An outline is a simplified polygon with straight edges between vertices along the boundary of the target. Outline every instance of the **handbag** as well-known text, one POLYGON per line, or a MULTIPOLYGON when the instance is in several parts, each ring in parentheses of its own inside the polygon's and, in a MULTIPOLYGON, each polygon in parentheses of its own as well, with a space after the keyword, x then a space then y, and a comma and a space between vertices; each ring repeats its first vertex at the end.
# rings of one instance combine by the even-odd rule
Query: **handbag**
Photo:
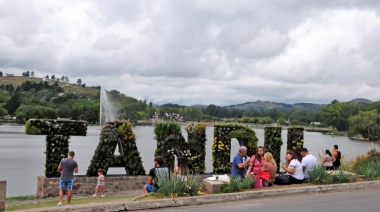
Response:
POLYGON ((264 180, 265 181, 269 181, 270 177, 271 179, 271 174, 267 171, 262 171, 260 174, 260 178, 264 180))
POLYGON ((275 181, 274 183, 278 185, 287 185, 291 184, 291 182, 289 177, 290 176, 283 173, 282 173, 280 174, 275 177, 275 181))

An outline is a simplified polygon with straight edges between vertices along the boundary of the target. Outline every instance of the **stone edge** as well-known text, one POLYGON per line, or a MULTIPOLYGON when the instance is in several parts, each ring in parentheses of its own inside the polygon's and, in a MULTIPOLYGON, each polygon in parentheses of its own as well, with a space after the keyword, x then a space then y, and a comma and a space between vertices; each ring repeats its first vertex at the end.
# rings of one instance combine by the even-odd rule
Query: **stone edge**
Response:
POLYGON ((319 185, 303 187, 271 190, 258 190, 243 192, 223 194, 215 194, 211 195, 177 198, 147 201, 113 201, 102 203, 93 203, 69 206, 42 208, 37 209, 23 210, 32 212, 35 211, 84 211, 130 211, 173 207, 190 206, 238 200, 263 198, 268 197, 280 196, 292 194, 296 194, 319 193, 337 191, 343 191, 360 189, 380 187, 380 181, 370 181, 368 182, 361 182, 341 184, 323 185, 319 185))

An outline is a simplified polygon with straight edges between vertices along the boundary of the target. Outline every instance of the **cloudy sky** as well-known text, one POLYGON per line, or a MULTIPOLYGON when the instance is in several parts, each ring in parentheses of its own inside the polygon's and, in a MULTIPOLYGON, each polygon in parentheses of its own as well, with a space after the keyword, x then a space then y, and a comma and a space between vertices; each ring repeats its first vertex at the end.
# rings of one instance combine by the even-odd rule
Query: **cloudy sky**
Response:
POLYGON ((104 0, 75 1, 71 0, 0 0, 0 72, 20 75, 26 71, 33 71, 38 76, 68 76, 73 84, 79 79, 88 86, 102 85, 108 90, 116 90, 138 99, 145 99, 156 104, 175 103, 183 105, 204 104, 228 105, 260 100, 290 103, 304 102, 315 103, 329 103, 333 100, 348 101, 357 97, 378 101, 380 88, 380 1, 332 0, 307 1, 301 0, 238 0, 225 1, 221 0, 154 0, 150 1, 104 0))

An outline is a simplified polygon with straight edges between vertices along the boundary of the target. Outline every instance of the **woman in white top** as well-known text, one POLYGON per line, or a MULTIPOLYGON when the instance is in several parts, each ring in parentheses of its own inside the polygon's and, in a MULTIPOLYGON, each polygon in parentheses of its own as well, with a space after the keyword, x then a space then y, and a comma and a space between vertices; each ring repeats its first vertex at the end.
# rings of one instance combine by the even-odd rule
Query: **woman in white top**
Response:
POLYGON ((283 165, 282 167, 287 173, 285 174, 289 175, 290 183, 293 184, 299 184, 303 182, 304 180, 304 174, 302 169, 302 165, 298 159, 297 155, 293 152, 292 151, 288 151, 286 155, 286 157, 287 165, 283 165))
POLYGON ((326 170, 333 170, 333 163, 335 160, 334 156, 333 158, 331 151, 330 153, 330 150, 326 149, 325 154, 322 158, 321 163, 322 166, 326 168, 326 170))

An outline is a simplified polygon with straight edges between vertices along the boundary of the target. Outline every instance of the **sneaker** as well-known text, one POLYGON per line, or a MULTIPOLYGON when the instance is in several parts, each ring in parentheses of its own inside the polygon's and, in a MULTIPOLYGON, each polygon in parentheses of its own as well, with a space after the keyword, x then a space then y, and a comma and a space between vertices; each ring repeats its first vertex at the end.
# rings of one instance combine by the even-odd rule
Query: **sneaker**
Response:
POLYGON ((101 197, 105 197, 105 195, 101 195, 101 197))
POLYGON ((62 203, 60 202, 56 205, 58 206, 62 206, 62 203))
POLYGON ((96 197, 98 195, 95 194, 93 195, 92 196, 92 197, 96 197))

